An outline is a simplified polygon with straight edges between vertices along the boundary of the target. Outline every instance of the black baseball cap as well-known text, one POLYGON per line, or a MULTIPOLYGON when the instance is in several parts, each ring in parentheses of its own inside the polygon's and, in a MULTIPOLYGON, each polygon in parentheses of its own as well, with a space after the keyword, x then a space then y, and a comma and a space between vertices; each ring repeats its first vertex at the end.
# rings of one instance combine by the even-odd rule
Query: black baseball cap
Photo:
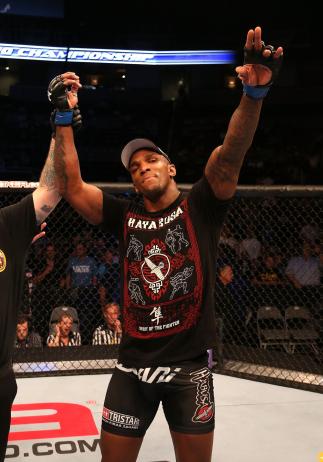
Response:
POLYGON ((126 169, 129 169, 129 165, 131 157, 137 151, 141 149, 145 149, 153 151, 163 156, 171 163, 171 161, 167 154, 159 147, 149 139, 141 138, 136 138, 127 143, 123 149, 121 153, 121 160, 126 169))

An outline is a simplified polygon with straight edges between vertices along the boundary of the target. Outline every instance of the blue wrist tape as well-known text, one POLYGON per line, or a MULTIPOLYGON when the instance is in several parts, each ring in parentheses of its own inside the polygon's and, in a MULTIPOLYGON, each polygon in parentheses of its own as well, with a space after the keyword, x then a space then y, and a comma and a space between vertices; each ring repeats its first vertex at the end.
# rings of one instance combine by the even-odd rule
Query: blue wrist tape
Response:
POLYGON ((243 90, 244 94, 245 94, 251 98, 256 100, 263 99, 267 94, 270 88, 270 86, 250 86, 246 84, 243 84, 243 90))
POLYGON ((73 110, 68 110, 70 111, 65 111, 59 112, 61 111, 56 111, 54 123, 59 126, 68 126, 72 124, 73 116, 73 110))

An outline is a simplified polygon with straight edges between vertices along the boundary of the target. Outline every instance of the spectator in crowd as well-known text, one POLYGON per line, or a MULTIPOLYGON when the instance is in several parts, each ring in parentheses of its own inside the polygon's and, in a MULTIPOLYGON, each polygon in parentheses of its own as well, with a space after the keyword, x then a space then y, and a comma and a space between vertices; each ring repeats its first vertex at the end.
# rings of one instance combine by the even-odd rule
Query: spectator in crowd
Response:
POLYGON ((246 233, 246 237, 241 241, 240 246, 240 253, 241 257, 245 257, 246 258, 252 262, 255 262, 260 255, 261 249, 261 244, 259 240, 257 238, 253 227, 249 226, 246 233))
POLYGON ((107 300, 112 300, 119 301, 120 297, 120 280, 119 273, 120 269, 119 264, 114 261, 114 257, 113 252, 109 249, 105 249, 101 257, 101 261, 98 265, 97 270, 98 287, 100 303, 101 307, 106 306, 107 300))
POLYGON ((72 256, 74 257, 77 256, 77 245, 82 242, 82 238, 81 233, 76 233, 78 234, 73 235, 71 239, 68 239, 66 247, 66 251, 72 256))
POLYGON ((316 241, 313 248, 314 250, 314 256, 318 258, 319 262, 320 276, 320 285, 323 285, 323 246, 320 241, 316 241))
POLYGON ((59 282, 61 273, 55 264, 56 256, 56 250, 54 244, 48 243, 45 250, 45 255, 43 260, 38 267, 39 271, 33 276, 33 284, 38 286, 45 283, 50 287, 53 283, 55 286, 59 282))
POLYGON ((320 283, 320 261, 319 257, 313 254, 314 248, 307 242, 303 242, 302 255, 291 257, 287 263, 286 274, 287 277, 294 287, 298 289, 308 286, 318 286, 320 283))
POLYGON ((223 338, 225 343, 236 344, 240 345, 245 343, 245 332, 247 316, 249 311, 250 296, 250 286, 246 279, 241 276, 230 261, 224 260, 219 260, 217 264, 218 269, 215 289, 216 297, 215 301, 216 313, 223 320, 223 338))
POLYGON ((105 322, 105 323, 96 328, 93 334, 92 345, 106 345, 119 344, 121 340, 122 334, 122 330, 121 323, 119 319, 120 313, 120 309, 117 303, 112 302, 107 304, 102 308, 102 312, 105 322))
POLYGON ((307 223, 301 228, 300 233, 300 238, 302 239, 306 242, 311 245, 314 245, 317 240, 319 239, 319 235, 320 231, 319 226, 315 223, 307 223))
POLYGON ((254 300, 258 300, 261 305, 267 304, 272 305, 272 304, 280 306, 282 299, 281 287, 286 285, 286 277, 282 275, 276 262, 276 254, 267 253, 261 260, 260 266, 257 267, 252 279, 252 284, 255 290, 255 295, 254 300))
POLYGON ((317 301, 321 296, 321 258, 317 251, 317 247, 305 241, 304 240, 302 248, 302 255, 294 256, 288 260, 285 272, 286 275, 291 284, 288 288, 288 292, 286 295, 289 299, 289 304, 296 305, 304 305, 310 308, 317 305, 317 301))
POLYGON ((106 252, 107 246, 106 240, 102 238, 98 238, 93 241, 93 246, 91 249, 91 256, 93 256, 98 264, 101 260, 105 252, 106 252))
POLYGON ((55 333, 49 335, 47 341, 47 346, 51 347, 70 346, 81 346, 81 338, 80 333, 72 330, 73 324, 73 318, 71 314, 67 313, 62 313, 59 318, 58 322, 54 327, 55 333))
POLYGON ((257 286, 261 285, 266 286, 275 286, 284 284, 278 269, 276 268, 275 259, 275 255, 267 254, 262 260, 261 265, 257 269, 252 280, 252 284, 257 286))
POLYGON ((234 255, 237 255, 239 252, 239 244, 238 240, 234 237, 232 232, 228 224, 229 223, 224 223, 223 229, 222 229, 219 241, 219 245, 227 247, 231 249, 234 255))
POLYGON ((67 267, 66 286, 68 293, 68 303, 76 307, 79 313, 80 323, 82 326, 82 338, 84 345, 91 342, 92 333, 94 328, 97 324, 97 320, 100 314, 100 309, 98 299, 98 294, 96 286, 97 282, 97 266, 94 258, 89 256, 87 247, 84 242, 79 242, 76 246, 75 251, 75 255, 69 258, 67 267))
POLYGON ((62 288, 61 290, 63 270, 62 265, 58 257, 54 243, 47 243, 44 253, 37 265, 37 270, 32 279, 33 284, 32 301, 31 308, 35 327, 37 327, 37 331, 45 338, 46 334, 45 330, 46 326, 45 320, 47 320, 49 314, 53 307, 62 303, 62 288))
POLYGON ((29 330, 29 317, 23 314, 18 315, 16 333, 15 348, 31 348, 42 347, 42 340, 40 336, 37 332, 33 332, 29 330))
POLYGON ((86 245, 82 241, 76 245, 75 252, 75 256, 71 256, 69 259, 67 268, 66 273, 67 273, 66 282, 66 288, 81 288, 88 287, 96 285, 97 278, 96 277, 96 265, 95 260, 87 255, 87 249, 86 245))
POLYGON ((280 249, 280 248, 274 246, 270 248, 270 253, 275 256, 274 257, 274 262, 275 269, 278 273, 282 281, 287 282, 285 271, 286 267, 286 257, 285 252, 280 249))

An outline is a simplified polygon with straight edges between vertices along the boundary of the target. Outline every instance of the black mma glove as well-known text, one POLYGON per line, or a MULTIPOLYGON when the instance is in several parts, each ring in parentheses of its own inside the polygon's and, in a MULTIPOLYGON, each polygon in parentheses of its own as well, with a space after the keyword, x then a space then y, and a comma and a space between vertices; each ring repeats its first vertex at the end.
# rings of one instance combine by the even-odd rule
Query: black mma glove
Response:
MULTIPOLYGON (((74 135, 82 128, 82 118, 78 105, 76 105, 74 109, 70 110, 71 112, 72 110, 72 123, 64 124, 65 125, 71 125, 73 129, 74 135)), ((50 123, 52 131, 52 138, 55 138, 56 134, 56 126, 59 125, 64 125, 61 123, 57 123, 56 120, 57 113, 57 109, 53 110, 50 116, 50 123)))
POLYGON ((282 54, 279 58, 274 58, 275 48, 271 45, 267 45, 262 41, 262 46, 260 50, 244 48, 244 64, 259 64, 268 67, 272 72, 272 76, 270 81, 266 85, 262 85, 250 86, 246 84, 243 84, 244 89, 244 93, 254 99, 261 99, 265 97, 268 92, 271 86, 277 77, 282 63, 283 58, 282 54), (263 50, 270 50, 271 54, 267 57, 263 56, 263 50))
POLYGON ((82 124, 82 118, 77 104, 74 108, 70 108, 67 96, 69 89, 63 82, 61 75, 58 75, 52 79, 52 80, 49 84, 47 93, 49 101, 54 105, 56 109, 52 112, 50 118, 50 122, 52 130, 52 137, 55 138, 56 126, 72 126, 73 128, 74 134, 81 128, 82 124))
POLYGON ((63 112, 71 110, 68 103, 67 94, 68 88, 64 84, 61 75, 57 75, 59 76, 55 76, 49 84, 47 93, 49 101, 53 104, 58 111, 63 112))

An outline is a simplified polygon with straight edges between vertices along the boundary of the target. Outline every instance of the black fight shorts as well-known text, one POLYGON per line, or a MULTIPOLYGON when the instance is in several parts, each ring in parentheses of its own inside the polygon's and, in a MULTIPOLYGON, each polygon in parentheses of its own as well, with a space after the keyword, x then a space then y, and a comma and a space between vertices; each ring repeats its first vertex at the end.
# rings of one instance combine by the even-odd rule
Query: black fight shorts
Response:
POLYGON ((214 428, 214 403, 213 380, 212 374, 207 365, 195 364, 190 363, 189 367, 174 366, 168 367, 126 368, 121 364, 117 364, 108 387, 105 399, 102 420, 102 429, 107 432, 126 436, 143 437, 155 416, 161 401, 170 430, 177 432, 192 434, 210 433, 214 428))
POLYGON ((4 461, 6 451, 8 435, 10 426, 11 414, 11 407, 17 392, 17 387, 15 377, 11 366, 5 367, 5 371, 0 374, 0 462, 4 461))

